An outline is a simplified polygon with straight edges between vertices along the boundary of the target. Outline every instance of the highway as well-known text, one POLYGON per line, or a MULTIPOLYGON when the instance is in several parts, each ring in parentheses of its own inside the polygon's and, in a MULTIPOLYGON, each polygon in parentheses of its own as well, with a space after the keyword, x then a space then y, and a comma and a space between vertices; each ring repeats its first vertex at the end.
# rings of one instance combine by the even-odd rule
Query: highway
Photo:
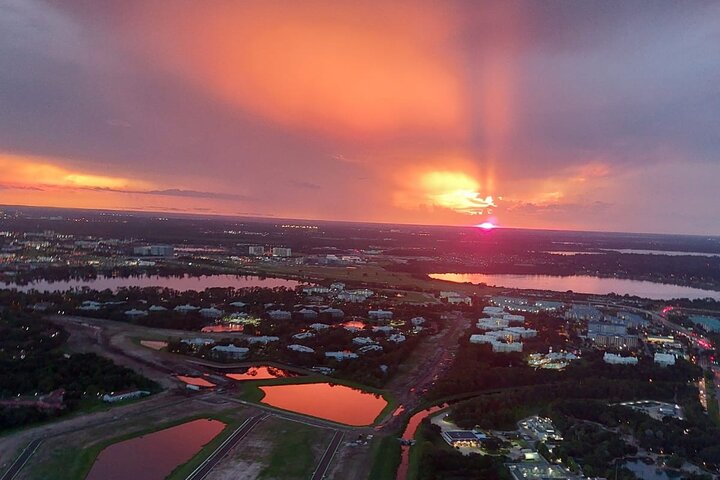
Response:
POLYGON ((313 480, 322 480, 325 476, 335 454, 343 439, 344 435, 341 431, 335 431, 334 435, 332 439, 311 478, 313 480))
POLYGON ((204 461, 189 475, 186 480, 203 480, 210 472, 228 453, 234 447, 250 433, 257 424, 269 416, 269 413, 262 413, 247 420, 239 427, 204 461))
POLYGON ((43 440, 41 439, 36 439, 29 443, 28 445, 13 463, 10 467, 0 478, 0 480, 12 480, 19 472, 39 447, 43 440))

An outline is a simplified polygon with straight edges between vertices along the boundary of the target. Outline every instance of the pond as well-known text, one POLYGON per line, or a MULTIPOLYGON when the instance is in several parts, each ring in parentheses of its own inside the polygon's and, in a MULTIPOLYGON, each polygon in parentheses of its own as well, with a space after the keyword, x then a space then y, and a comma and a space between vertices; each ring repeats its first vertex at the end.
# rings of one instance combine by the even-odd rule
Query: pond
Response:
POLYGON ((212 388, 216 386, 215 384, 201 377, 188 376, 178 375, 176 378, 181 381, 188 385, 192 385, 200 387, 208 388, 212 388))
POLYGON ((100 452, 85 480, 163 480, 177 467, 187 462, 224 429, 226 424, 217 420, 200 419, 110 445, 100 452))
POLYGON ((242 288, 259 287, 270 288, 281 287, 294 288, 302 283, 294 280, 253 276, 227 275, 229 274, 191 276, 186 274, 181 276, 168 276, 150 275, 123 277, 115 277, 99 276, 93 279, 73 279, 57 281, 39 280, 22 285, 0 281, 0 288, 7 289, 16 289, 22 292, 26 292, 34 289, 43 292, 60 292, 85 288, 100 291, 107 289, 114 290, 125 287, 159 287, 182 291, 192 290, 201 291, 210 288, 242 288))
POLYGON ((301 375, 284 369, 270 366, 251 366, 239 372, 227 373, 227 377, 237 381, 258 380, 294 377, 301 375))
POLYGON ((364 426, 371 425, 387 405, 387 401, 382 396, 346 386, 327 383, 310 383, 306 384, 276 385, 259 387, 265 395, 262 399, 262 403, 278 408, 348 425, 357 426, 364 426))
POLYGON ((699 299, 709 297, 720 301, 720 292, 670 284, 645 281, 578 275, 570 276, 496 274, 462 273, 438 273, 429 275, 430 278, 458 283, 470 283, 509 288, 543 290, 565 292, 569 290, 579 293, 605 295, 611 293, 622 295, 626 294, 656 300, 668 300, 678 298, 699 299))

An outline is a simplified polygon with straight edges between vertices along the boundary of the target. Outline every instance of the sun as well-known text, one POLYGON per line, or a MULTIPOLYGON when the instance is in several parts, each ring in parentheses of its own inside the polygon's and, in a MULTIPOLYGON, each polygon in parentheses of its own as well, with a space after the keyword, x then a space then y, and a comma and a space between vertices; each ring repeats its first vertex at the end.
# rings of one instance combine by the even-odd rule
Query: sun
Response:
POLYGON ((492 230, 496 228, 497 228, 495 224, 491 222, 487 221, 489 222, 484 222, 480 224, 476 225, 479 228, 488 231, 492 230))

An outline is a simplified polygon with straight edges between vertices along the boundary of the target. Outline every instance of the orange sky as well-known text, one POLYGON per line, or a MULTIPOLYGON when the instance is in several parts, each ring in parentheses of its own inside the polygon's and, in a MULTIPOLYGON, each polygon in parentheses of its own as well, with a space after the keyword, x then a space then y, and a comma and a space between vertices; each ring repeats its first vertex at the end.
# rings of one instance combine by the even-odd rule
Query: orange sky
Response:
POLYGON ((508 226, 556 228, 665 231, 668 213, 687 223, 672 228, 704 231, 707 225, 699 211, 710 202, 697 186, 717 177, 720 167, 708 161, 720 148, 707 140, 706 125, 719 120, 709 96, 708 71, 720 71, 720 54, 704 46, 702 32, 715 32, 720 8, 643 9, 631 2, 610 13, 590 5, 539 5, 529 2, 344 2, 332 1, 184 2, 170 7, 163 1, 130 1, 101 4, 10 2, 0 23, 9 47, 0 52, 0 101, 9 107, 0 116, 0 203, 15 204, 462 225, 491 221, 508 226), (689 59, 676 69, 666 56, 689 59), (655 182, 646 182, 648 168, 655 172, 655 182), (696 26, 696 35, 686 33, 689 22, 696 26))

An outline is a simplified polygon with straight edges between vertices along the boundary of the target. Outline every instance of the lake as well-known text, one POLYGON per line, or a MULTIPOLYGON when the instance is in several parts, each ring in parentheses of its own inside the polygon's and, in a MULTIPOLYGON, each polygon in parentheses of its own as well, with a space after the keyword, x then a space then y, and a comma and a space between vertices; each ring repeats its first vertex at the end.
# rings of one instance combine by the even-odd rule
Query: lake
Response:
POLYGON ((261 401, 267 405, 348 425, 357 426, 364 426, 371 425, 387 405, 387 401, 382 396, 342 385, 335 385, 328 383, 311 383, 307 384, 276 385, 259 387, 265 395, 261 401))
POLYGON ((430 278, 448 281, 456 283, 469 283, 478 284, 483 283, 487 285, 508 288, 543 290, 565 292, 569 290, 579 293, 605 295, 611 293, 622 295, 627 294, 655 300, 667 300, 678 298, 699 299, 709 297, 720 301, 720 292, 670 284, 634 280, 577 275, 571 276, 493 274, 441 273, 443 274, 429 274, 430 278))
POLYGON ((152 275, 121 277, 113 277, 99 276, 93 279, 74 279, 58 281, 39 280, 23 285, 5 282, 0 282, 0 289, 16 289, 22 292, 33 290, 44 292, 60 292, 85 288, 100 291, 107 289, 114 290, 125 287, 159 287, 182 291, 192 290, 202 291, 208 288, 233 288, 237 289, 255 287, 273 288, 280 287, 294 288, 300 285, 299 281, 287 279, 266 277, 231 275, 227 274, 191 276, 186 274, 182 276, 166 276, 152 275))
POLYGON ((101 451, 85 480, 163 480, 177 467, 187 462, 224 429, 226 424, 216 420, 199 419, 152 433, 113 444, 101 451))
POLYGON ((226 373, 226 377, 237 381, 258 380, 293 377, 298 376, 300 374, 283 369, 270 366, 251 366, 239 372, 226 373))

